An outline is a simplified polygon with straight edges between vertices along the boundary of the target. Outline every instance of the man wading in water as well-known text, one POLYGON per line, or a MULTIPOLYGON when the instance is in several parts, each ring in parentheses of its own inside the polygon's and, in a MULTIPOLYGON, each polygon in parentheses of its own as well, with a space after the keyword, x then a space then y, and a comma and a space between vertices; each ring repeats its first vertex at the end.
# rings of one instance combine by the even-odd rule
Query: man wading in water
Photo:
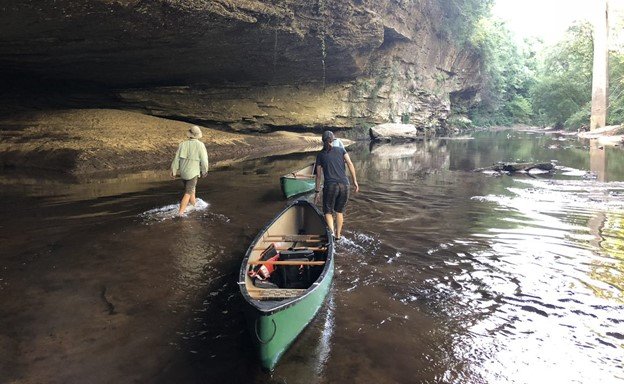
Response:
POLYGON ((330 131, 325 131, 322 136, 323 148, 316 158, 316 173, 315 204, 319 203, 319 197, 322 171, 324 180, 323 195, 323 212, 330 230, 334 233, 334 222, 333 213, 336 213, 336 219, 335 238, 340 241, 344 217, 344 212, 349 196, 349 181, 346 172, 345 163, 348 167, 352 178, 355 193, 359 192, 359 186, 356 179, 355 167, 345 149, 333 146, 334 134, 330 131))
POLYGON ((195 194, 198 178, 205 176, 208 171, 208 160, 207 151, 205 145, 199 140, 202 136, 201 129, 197 126, 192 126, 187 133, 189 139, 180 143, 177 151, 171 166, 171 174, 174 180, 179 170, 180 178, 182 178, 185 190, 184 194, 181 200, 178 215, 183 215, 188 204, 195 205, 196 201, 195 194))

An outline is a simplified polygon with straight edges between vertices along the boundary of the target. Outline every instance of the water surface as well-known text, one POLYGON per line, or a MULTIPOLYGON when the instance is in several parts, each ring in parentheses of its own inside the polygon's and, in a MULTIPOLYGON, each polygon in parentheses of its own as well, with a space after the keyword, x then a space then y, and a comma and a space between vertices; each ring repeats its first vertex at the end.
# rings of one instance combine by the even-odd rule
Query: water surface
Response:
POLYGON ((509 131, 477 134, 467 139, 440 139, 401 145, 372 145, 362 142, 348 149, 356 166, 361 192, 350 199, 343 238, 337 246, 335 279, 325 306, 270 375, 259 370, 245 326, 236 281, 240 260, 253 237, 286 203, 280 195, 278 176, 310 163, 313 153, 258 160, 211 172, 197 187, 203 205, 183 219, 171 219, 181 186, 166 177, 166 171, 90 182, 3 174, 0 225, 0 382, 93 383, 127 382, 178 383, 333 383, 337 382, 416 383, 607 383, 624 382, 624 163, 620 149, 596 147, 569 137, 509 131), (554 173, 531 175, 500 175, 472 171, 500 161, 554 162, 557 167, 554 173))

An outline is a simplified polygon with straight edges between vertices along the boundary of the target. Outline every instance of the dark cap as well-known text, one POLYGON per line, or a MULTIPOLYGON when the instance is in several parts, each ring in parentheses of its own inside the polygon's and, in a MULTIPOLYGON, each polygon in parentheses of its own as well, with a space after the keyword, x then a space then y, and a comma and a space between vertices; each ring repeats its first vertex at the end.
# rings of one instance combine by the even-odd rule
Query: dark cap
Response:
POLYGON ((331 142, 334 140, 334 136, 333 132, 328 130, 328 131, 323 132, 322 137, 322 141, 325 142, 331 142))

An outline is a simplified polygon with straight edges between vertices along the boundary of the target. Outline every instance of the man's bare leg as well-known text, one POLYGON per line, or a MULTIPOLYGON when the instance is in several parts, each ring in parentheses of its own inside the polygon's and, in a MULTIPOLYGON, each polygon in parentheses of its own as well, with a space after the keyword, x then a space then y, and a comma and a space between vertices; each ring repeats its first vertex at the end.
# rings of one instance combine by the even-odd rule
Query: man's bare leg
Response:
POLYGON ((178 215, 182 216, 190 200, 191 196, 190 194, 186 193, 185 193, 182 198, 180 204, 178 215))
POLYGON ((195 206, 196 204, 196 198, 195 191, 192 191, 194 192, 190 195, 190 199, 189 201, 191 205, 195 206))
POLYGON ((336 212, 336 238, 339 239, 341 238, 341 231, 343 226, 343 222, 344 218, 343 213, 336 212))
POLYGON ((325 218, 328 226, 333 236, 334 232, 334 221, 333 216, 330 212, 330 214, 325 214, 325 218))

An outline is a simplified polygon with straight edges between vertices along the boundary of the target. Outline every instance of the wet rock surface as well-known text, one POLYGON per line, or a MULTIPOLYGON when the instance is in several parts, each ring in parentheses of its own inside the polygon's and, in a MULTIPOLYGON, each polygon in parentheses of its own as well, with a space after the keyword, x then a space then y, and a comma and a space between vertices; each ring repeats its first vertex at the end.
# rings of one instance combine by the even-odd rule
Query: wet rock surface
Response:
MULTIPOLYGON (((8 169, 15 168, 43 169, 76 175, 94 173, 163 169, 168 169, 178 144, 185 139, 190 124, 127 111, 86 109, 82 110, 65 110, 25 113, 0 120, 0 166, 8 169)), ((220 167, 236 161, 285 153, 312 150, 320 146, 320 136, 278 132, 267 135, 243 135, 202 127, 204 136, 201 140, 207 147, 211 167, 220 167)))

